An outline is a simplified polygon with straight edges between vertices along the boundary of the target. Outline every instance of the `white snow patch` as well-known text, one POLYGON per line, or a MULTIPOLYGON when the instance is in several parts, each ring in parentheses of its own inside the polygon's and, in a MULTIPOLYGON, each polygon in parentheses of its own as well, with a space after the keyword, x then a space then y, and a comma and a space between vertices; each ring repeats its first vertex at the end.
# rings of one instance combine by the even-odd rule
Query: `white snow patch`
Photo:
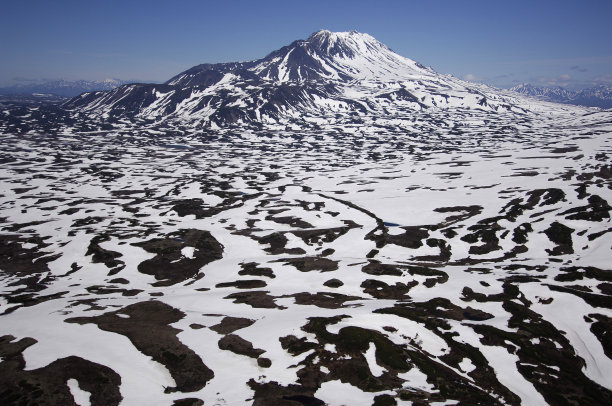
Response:
POLYGON ((475 366, 469 358, 464 358, 459 364, 460 369, 466 373, 470 373, 472 371, 476 368, 475 366))
POLYGON ((68 379, 67 384, 73 397, 76 404, 80 406, 91 406, 90 399, 91 393, 85 391, 80 388, 77 379, 68 379))
POLYGON ((371 406, 373 399, 377 394, 365 392, 347 383, 343 383, 339 381, 327 381, 329 382, 324 382, 314 395, 317 398, 322 400, 328 406, 371 406))
POLYGON ((195 247, 185 246, 187 247, 182 248, 181 250, 181 254, 185 257, 189 259, 194 259, 195 247))
POLYGON ((404 373, 398 374, 398 377, 405 380, 406 382, 403 386, 409 388, 414 388, 426 391, 432 391, 435 389, 434 386, 427 382, 427 375, 415 366, 413 366, 409 371, 404 373))
POLYGON ((375 344, 371 342, 367 350, 364 354, 370 370, 373 376, 378 377, 382 375, 385 371, 385 369, 378 365, 376 361, 376 349, 375 344))

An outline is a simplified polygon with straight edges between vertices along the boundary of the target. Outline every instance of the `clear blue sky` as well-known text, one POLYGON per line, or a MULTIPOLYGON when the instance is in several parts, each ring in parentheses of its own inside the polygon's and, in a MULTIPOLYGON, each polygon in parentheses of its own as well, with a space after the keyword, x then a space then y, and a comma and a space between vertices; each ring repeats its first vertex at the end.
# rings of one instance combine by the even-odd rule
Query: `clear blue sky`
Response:
POLYGON ((356 30, 369 33, 402 55, 432 67, 439 72, 500 86, 523 82, 573 85, 598 82, 612 83, 612 0, 600 0, 426 1, 324 1, 184 0, 165 1, 67 0, 3 0, 0 9, 0 85, 21 78, 37 79, 42 78, 91 79, 113 78, 160 82, 196 64, 257 59, 294 40, 307 38, 312 32, 325 28, 334 31, 356 30))

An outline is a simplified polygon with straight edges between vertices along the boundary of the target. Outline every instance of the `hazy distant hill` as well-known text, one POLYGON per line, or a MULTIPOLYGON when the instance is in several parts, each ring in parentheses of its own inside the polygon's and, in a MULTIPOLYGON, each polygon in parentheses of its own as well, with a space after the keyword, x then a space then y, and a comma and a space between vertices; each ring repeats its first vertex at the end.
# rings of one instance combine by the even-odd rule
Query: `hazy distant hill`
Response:
POLYGON ((607 85, 601 85, 577 91, 568 90, 558 86, 554 87, 540 87, 525 83, 511 88, 510 90, 523 94, 538 97, 545 100, 563 103, 587 106, 591 107, 612 108, 612 87, 607 85))
POLYGON ((4 87, 0 87, 0 95, 21 95, 44 94, 50 94, 67 97, 73 97, 85 92, 96 91, 111 90, 128 82, 116 79, 106 79, 99 81, 77 80, 78 81, 58 80, 25 81, 15 85, 4 87))

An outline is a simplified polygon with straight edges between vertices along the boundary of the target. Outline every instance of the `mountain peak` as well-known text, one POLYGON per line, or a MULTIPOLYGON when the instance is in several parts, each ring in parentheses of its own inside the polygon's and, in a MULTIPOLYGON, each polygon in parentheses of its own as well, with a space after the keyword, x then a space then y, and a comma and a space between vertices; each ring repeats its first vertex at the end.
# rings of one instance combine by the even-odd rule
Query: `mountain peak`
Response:
POLYGON ((434 74, 434 72, 414 61, 399 55, 370 35, 356 31, 334 32, 325 29, 314 32, 307 39, 297 40, 271 53, 261 59, 244 63, 205 64, 196 66, 170 79, 167 84, 184 86, 203 85, 207 86, 220 80, 227 74, 236 75, 244 79, 271 81, 276 83, 309 81, 396 80, 404 80, 408 77, 434 74))
POLYGON ((309 41, 312 40, 324 38, 325 39, 331 38, 335 40, 339 39, 343 39, 351 37, 367 37, 371 39, 375 39, 372 36, 366 33, 362 33, 355 30, 348 31, 342 32, 334 32, 326 29, 322 29, 311 34, 308 39, 309 41))
POLYGON ((330 56, 335 56, 352 58, 357 54, 363 53, 365 51, 378 49, 381 50, 389 50, 386 46, 368 34, 352 30, 347 32, 332 32, 328 30, 321 30, 312 34, 305 42, 318 51, 330 56))

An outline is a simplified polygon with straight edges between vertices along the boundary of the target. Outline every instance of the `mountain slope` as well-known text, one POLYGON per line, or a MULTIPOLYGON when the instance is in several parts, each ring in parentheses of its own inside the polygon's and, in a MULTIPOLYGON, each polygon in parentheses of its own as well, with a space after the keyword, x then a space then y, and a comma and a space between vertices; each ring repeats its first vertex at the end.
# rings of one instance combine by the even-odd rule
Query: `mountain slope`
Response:
POLYGON ((308 126, 309 119, 318 118, 322 112, 333 116, 333 122, 339 124, 352 122, 356 113, 364 120, 370 120, 409 115, 413 112, 431 108, 457 108, 492 111, 524 111, 516 99, 487 87, 468 83, 447 75, 440 75, 416 62, 397 54, 369 35, 356 32, 333 33, 328 31, 318 31, 305 40, 300 40, 271 53, 262 59, 248 62, 199 65, 177 75, 163 85, 125 85, 109 92, 85 94, 68 101, 64 107, 76 113, 113 121, 121 119, 137 120, 176 121, 189 126, 206 126, 291 124, 308 126))

